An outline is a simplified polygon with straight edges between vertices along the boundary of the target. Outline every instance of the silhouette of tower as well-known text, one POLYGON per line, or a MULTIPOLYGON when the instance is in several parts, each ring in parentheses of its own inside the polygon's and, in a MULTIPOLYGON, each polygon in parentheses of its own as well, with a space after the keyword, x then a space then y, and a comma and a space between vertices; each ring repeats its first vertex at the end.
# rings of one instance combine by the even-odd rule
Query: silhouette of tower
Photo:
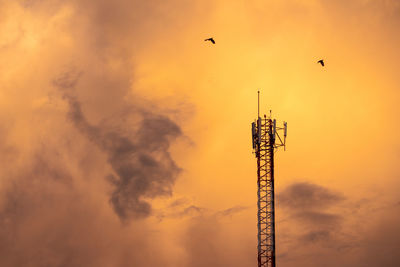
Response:
POLYGON ((274 181, 274 152, 280 147, 286 147, 287 123, 283 121, 283 127, 278 127, 275 119, 271 119, 271 110, 269 118, 265 115, 261 118, 259 114, 259 91, 258 93, 258 117, 256 121, 252 123, 252 145, 257 161, 257 182, 258 188, 257 192, 258 200, 257 204, 258 208, 257 218, 258 216, 258 267, 276 267, 275 252, 275 204, 274 181), (278 133, 283 133, 282 139, 278 133))

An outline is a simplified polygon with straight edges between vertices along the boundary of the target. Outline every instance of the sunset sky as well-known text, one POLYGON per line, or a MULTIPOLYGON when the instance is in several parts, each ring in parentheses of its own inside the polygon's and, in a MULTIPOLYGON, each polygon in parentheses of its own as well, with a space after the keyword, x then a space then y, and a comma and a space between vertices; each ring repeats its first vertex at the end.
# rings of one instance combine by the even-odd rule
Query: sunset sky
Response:
POLYGON ((257 197, 256 162, 251 145, 250 123, 257 117, 257 90, 261 92, 261 112, 268 114, 270 109, 279 123, 288 122, 287 149, 278 151, 275 157, 277 267, 329 267, 400 266, 400 123, 400 0, 394 0, 13 0, 0 0, 0 251, 0 266, 11 267, 110 267, 149 266, 188 267, 257 266, 257 197), (203 42, 211 36, 217 43, 203 42), (325 68, 316 63, 324 58, 325 68))

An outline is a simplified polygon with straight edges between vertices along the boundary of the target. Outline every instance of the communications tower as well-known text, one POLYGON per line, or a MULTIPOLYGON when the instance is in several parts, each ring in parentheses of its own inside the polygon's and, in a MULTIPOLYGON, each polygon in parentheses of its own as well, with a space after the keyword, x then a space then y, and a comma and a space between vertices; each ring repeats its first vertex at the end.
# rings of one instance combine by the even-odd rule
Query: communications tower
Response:
POLYGON ((276 267, 275 254, 275 204, 274 181, 274 152, 280 147, 286 147, 287 126, 287 122, 283 122, 283 127, 278 127, 275 119, 271 119, 271 110, 269 118, 265 115, 260 118, 259 111, 259 91, 258 93, 258 117, 252 124, 252 145, 257 161, 257 182, 258 188, 257 192, 258 200, 257 204, 258 208, 258 267, 276 267), (283 134, 282 138, 279 133, 283 134))

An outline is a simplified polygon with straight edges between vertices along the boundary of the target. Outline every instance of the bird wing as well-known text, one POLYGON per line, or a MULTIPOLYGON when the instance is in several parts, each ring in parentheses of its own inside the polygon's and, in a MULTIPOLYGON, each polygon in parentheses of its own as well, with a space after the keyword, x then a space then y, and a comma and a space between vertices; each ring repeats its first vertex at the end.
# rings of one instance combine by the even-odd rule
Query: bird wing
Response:
POLYGON ((214 44, 215 44, 214 38, 213 40, 211 37, 210 41, 214 44))

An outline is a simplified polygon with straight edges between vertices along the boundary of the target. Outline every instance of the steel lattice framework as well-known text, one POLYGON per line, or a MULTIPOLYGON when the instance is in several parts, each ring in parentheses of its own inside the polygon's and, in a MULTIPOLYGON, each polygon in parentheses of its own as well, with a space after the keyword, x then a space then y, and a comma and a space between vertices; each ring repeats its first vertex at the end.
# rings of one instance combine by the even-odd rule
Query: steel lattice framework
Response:
POLYGON ((257 193, 258 199, 258 215, 258 267, 276 267, 275 252, 275 204, 274 181, 274 150, 281 146, 285 147, 287 128, 287 124, 285 121, 282 128, 276 126, 276 120, 269 119, 264 114, 264 118, 258 117, 258 120, 252 124, 253 147, 257 161, 257 181, 258 189, 257 193), (283 141, 277 132, 283 129, 283 141))
POLYGON ((258 143, 256 149, 257 164, 258 204, 258 252, 258 267, 275 267, 275 221, 274 188, 274 145, 272 133, 272 119, 258 119, 258 128, 260 128, 260 133, 258 143))

